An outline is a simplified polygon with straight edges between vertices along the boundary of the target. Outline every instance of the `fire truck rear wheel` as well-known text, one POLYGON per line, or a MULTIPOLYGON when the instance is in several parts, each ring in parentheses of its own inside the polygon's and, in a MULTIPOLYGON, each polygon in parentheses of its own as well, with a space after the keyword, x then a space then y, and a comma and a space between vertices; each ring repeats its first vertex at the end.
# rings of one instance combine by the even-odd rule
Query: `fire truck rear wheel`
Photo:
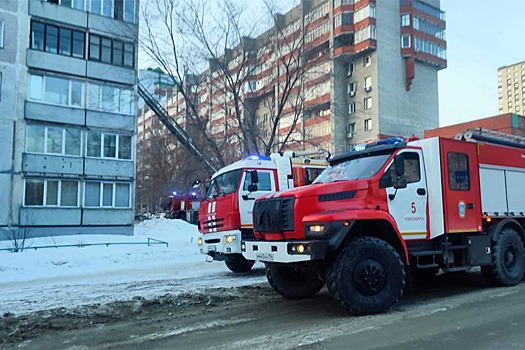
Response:
POLYGON ((512 286, 518 284, 523 278, 525 271, 525 250, 523 242, 518 233, 513 228, 505 228, 501 232, 497 241, 492 248, 492 255, 493 265, 482 267, 482 273, 489 281, 496 285, 503 286, 512 286))
POLYGON ((339 255, 329 269, 327 276, 328 291, 345 309, 356 315, 364 315, 382 313, 387 311, 399 300, 403 293, 406 275, 403 261, 395 249, 385 241, 374 237, 359 237, 348 244, 339 255))
POLYGON ((325 270, 322 265, 313 263, 294 263, 286 264, 268 263, 266 266, 266 275, 269 283, 276 292, 286 298, 291 299, 296 299, 305 298, 313 296, 322 289, 325 283, 325 270))
POLYGON ((255 262, 256 261, 252 261, 245 259, 242 255, 238 254, 235 254, 225 261, 226 266, 233 272, 238 273, 242 273, 250 271, 255 262))

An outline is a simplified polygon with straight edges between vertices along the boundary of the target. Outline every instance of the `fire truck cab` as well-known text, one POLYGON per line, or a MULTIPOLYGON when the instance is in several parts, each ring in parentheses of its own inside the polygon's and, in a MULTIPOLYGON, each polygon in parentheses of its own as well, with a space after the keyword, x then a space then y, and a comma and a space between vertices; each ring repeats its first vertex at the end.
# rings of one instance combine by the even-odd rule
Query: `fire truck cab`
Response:
POLYGON ((429 273, 461 271, 481 265, 483 274, 498 285, 514 285, 522 280, 525 269, 525 185, 525 147, 512 142, 500 143, 488 136, 474 139, 469 135, 471 141, 435 138, 372 147, 332 158, 329 167, 315 180, 314 185, 260 198, 256 201, 253 213, 255 240, 245 241, 244 256, 250 260, 259 260, 266 263, 268 281, 275 291, 288 298, 314 296, 326 283, 330 293, 346 309, 356 314, 371 314, 387 311, 402 295, 407 276, 429 273))
POLYGON ((310 184, 327 166, 326 159, 313 159, 298 156, 313 154, 319 154, 319 151, 301 153, 297 152, 275 153, 268 156, 251 156, 223 168, 216 172, 212 177, 204 199, 201 203, 199 213, 198 227, 201 234, 198 240, 200 252, 209 256, 215 260, 224 261, 229 269, 234 272, 248 272, 254 264, 254 260, 247 260, 242 256, 241 245, 243 240, 253 238, 253 228, 252 215, 253 205, 257 197, 300 186, 310 184))

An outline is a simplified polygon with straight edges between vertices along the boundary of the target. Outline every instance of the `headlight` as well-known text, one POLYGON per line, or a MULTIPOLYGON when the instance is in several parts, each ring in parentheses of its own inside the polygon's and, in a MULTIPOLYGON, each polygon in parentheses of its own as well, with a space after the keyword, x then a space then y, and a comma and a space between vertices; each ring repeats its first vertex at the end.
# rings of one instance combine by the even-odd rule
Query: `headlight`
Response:
POLYGON ((204 245, 203 244, 203 239, 199 237, 197 241, 197 244, 200 246, 204 245))
POLYGON ((322 225, 313 225, 309 227, 310 231, 313 232, 322 232, 324 228, 324 226, 322 225))
POLYGON ((290 243, 288 246, 288 253, 293 255, 300 254, 310 254, 310 247, 308 243, 290 243))
POLYGON ((225 242, 228 244, 232 244, 230 243, 236 242, 236 235, 228 235, 224 236, 225 242))

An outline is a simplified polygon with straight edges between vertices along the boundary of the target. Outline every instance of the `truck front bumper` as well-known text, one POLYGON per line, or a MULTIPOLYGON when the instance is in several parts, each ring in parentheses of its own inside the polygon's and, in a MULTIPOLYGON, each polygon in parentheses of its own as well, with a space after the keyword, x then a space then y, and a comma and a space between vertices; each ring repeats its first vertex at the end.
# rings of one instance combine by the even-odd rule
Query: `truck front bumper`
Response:
POLYGON ((226 231, 203 234, 199 235, 198 242, 200 253, 212 256, 215 260, 223 260, 220 255, 227 254, 241 254, 241 232, 238 230, 234 230, 230 231, 226 231))
POLYGON ((303 241, 243 241, 243 255, 248 260, 257 260, 263 262, 290 263, 317 260, 323 259, 326 255, 328 248, 328 241, 322 240, 307 240, 303 241))

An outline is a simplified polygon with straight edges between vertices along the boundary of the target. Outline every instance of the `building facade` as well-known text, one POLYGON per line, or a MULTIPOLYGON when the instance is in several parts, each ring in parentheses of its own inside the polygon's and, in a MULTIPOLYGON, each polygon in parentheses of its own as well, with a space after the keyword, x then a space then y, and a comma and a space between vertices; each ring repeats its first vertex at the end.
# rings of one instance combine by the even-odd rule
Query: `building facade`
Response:
POLYGON ((136 109, 138 0, 13 0, 0 2, 1 43, 0 48, 1 92, 0 103, 0 137, 2 141, 0 156, 0 229, 10 231, 17 229, 33 236, 100 233, 109 234, 132 234, 135 173, 136 109))
POLYGON ((525 114, 525 61, 511 65, 498 68, 498 89, 499 113, 510 113, 525 114))
MULTIPOLYGON (((246 69, 249 75, 243 87, 244 106, 253 110, 261 130, 259 137, 268 137, 268 120, 272 117, 284 77, 280 59, 294 52, 277 47, 287 38, 271 41, 277 30, 290 36, 304 29, 305 35, 300 60, 307 70, 299 90, 303 93, 300 118, 294 119, 295 109, 289 105, 278 127, 278 134, 282 139, 295 123, 296 130, 291 136, 290 148, 309 148, 316 146, 338 153, 350 150, 352 146, 391 135, 406 136, 423 136, 424 130, 438 127, 438 71, 446 67, 445 19, 438 0, 302 0, 299 5, 283 15, 276 16, 274 28, 256 38, 245 38, 244 50, 227 52, 231 70, 246 69)), ((224 75, 210 64, 210 68, 199 77, 193 96, 197 104, 210 118, 210 134, 220 137, 231 134, 234 145, 238 126, 229 125, 228 121, 231 110, 227 95, 216 84, 224 79, 224 75)), ((183 98, 177 93, 167 99, 167 106, 171 114, 183 125, 186 114, 183 98)), ((237 152, 239 147, 230 147, 224 152, 237 152)), ((237 159, 244 154, 232 154, 228 159, 237 159)))

